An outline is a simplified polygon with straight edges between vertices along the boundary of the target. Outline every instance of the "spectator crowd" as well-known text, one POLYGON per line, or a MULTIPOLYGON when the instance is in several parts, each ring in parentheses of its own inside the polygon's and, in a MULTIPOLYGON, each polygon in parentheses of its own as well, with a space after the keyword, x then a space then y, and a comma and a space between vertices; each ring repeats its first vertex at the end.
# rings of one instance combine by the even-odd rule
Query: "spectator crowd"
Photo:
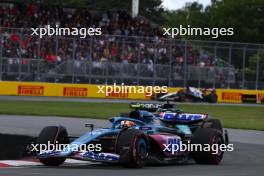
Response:
POLYGON ((200 49, 196 49, 192 44, 184 41, 167 39, 162 35, 162 31, 148 20, 143 17, 132 18, 126 11, 111 11, 103 12, 77 8, 73 8, 57 6, 48 6, 41 4, 29 4, 21 3, 17 4, 0 2, 0 36, 2 48, 2 56, 8 58, 19 58, 23 61, 14 60, 21 64, 26 63, 26 59, 40 59, 45 60, 55 65, 62 63, 67 60, 73 60, 79 63, 83 61, 103 62, 122 63, 139 63, 148 65, 146 70, 153 72, 155 64, 174 66, 179 67, 178 73, 183 76, 183 67, 185 63, 192 66, 207 67, 219 66, 219 60, 211 56, 206 52, 200 49), (65 27, 70 28, 75 27, 79 28, 100 27, 103 35, 99 36, 90 36, 85 39, 81 39, 77 37, 45 37, 41 39, 36 36, 32 36, 30 28, 43 27, 47 25, 65 27))
MULTIPOLYGON (((159 64, 168 64, 172 56, 172 63, 182 66, 185 55, 184 53, 185 49, 178 41, 172 42, 162 37, 162 33, 157 27, 153 27, 149 21, 142 17, 132 18, 127 12, 121 11, 98 12, 85 9, 65 8, 58 6, 47 6, 40 4, 6 4, 0 6, 0 31, 3 41, 3 57, 12 57, 31 58, 46 59, 52 62, 60 62, 64 60, 71 59, 94 61, 108 61, 134 63, 140 62, 146 64, 158 63, 159 64), (30 27, 44 27, 48 24, 52 26, 58 25, 61 27, 78 27, 100 27, 104 36, 98 37, 90 37, 84 40, 80 39, 72 40, 74 39, 63 37, 47 37, 41 40, 30 35, 30 27)), ((196 50, 189 44, 187 48, 187 63, 192 65, 211 66, 215 64, 213 58, 196 50)))

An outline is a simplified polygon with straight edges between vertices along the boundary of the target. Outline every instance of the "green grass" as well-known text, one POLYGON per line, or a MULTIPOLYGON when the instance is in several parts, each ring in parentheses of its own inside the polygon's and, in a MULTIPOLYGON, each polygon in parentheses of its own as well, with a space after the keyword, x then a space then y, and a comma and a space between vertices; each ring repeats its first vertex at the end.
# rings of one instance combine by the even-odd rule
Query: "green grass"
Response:
MULTIPOLYGON (((118 115, 121 112, 129 112, 128 104, 122 103, 95 103, 73 102, 49 102, 27 101, 0 101, 0 114, 21 115, 30 115, 53 116, 78 117, 85 118, 99 118, 106 119, 110 117, 118 115)), ((177 106, 183 110, 189 112, 196 112, 207 113, 211 115, 211 117, 221 119, 224 125, 224 127, 229 128, 251 129, 260 130, 264 130, 264 107, 257 107, 249 106, 251 107, 235 106, 224 106, 202 105, 193 104, 191 105, 184 105, 182 104, 177 106)))
POLYGON ((202 105, 179 105, 178 107, 183 109, 185 111, 191 112, 195 112, 208 113, 212 118, 216 118, 221 119, 224 126, 224 127, 229 128, 251 129, 256 130, 264 130, 264 107, 248 106, 247 107, 243 106, 224 106, 202 105))

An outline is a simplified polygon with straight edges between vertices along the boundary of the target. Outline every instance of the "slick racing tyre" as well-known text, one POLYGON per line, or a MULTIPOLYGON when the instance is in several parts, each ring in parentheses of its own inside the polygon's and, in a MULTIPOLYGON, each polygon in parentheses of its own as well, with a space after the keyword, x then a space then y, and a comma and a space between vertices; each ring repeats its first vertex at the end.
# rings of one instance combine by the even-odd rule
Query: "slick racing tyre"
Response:
POLYGON ((125 129, 119 133, 116 144, 116 153, 120 155, 120 164, 126 167, 140 168, 144 166, 146 162, 146 160, 148 156, 148 142, 146 137, 143 132, 139 131, 140 130, 131 129, 127 128, 129 129, 125 129))
POLYGON ((183 90, 180 90, 178 93, 178 101, 181 102, 185 102, 186 100, 186 96, 183 90))
POLYGON ((216 93, 211 93, 205 97, 205 100, 209 103, 217 103, 218 97, 216 93))
POLYGON ((219 119, 209 119, 204 123, 203 128, 212 128, 220 131, 222 134, 224 138, 225 143, 226 145, 229 144, 229 139, 227 130, 224 130, 221 122, 219 119))
POLYGON ((195 132, 193 137, 191 141, 192 144, 197 144, 202 146, 202 150, 192 151, 192 156, 196 163, 201 164, 214 164, 216 165, 220 163, 223 157, 224 152, 222 151, 220 151, 220 145, 225 143, 222 135, 218 130, 210 128, 202 128, 200 129, 199 129, 195 132), (210 146, 210 150, 205 150, 205 146, 210 146), (212 147, 213 145, 218 146, 217 149, 219 150, 216 150, 216 147, 212 147))
MULTIPOLYGON (((48 144, 48 141, 50 141, 50 144, 55 144, 56 140, 58 144, 65 144, 69 143, 68 138, 68 134, 66 128, 65 128, 61 126, 48 126, 44 128, 43 129, 40 133, 37 139, 37 144, 48 144)), ((50 158, 39 158, 40 162, 48 166, 58 166, 62 164, 63 164, 66 159, 67 158, 59 158, 54 157, 50 158)))
POLYGON ((218 119, 209 119, 205 122, 204 127, 207 128, 205 127, 210 128, 216 129, 219 130, 222 134, 223 130, 223 129, 221 121, 218 119))

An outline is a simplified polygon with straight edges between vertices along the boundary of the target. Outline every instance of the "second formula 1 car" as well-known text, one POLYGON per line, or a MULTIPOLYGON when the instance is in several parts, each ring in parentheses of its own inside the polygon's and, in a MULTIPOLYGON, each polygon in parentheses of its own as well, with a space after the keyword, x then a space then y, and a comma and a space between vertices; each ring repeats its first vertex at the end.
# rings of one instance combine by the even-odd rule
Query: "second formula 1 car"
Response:
POLYGON ((213 103, 217 103, 218 97, 215 90, 207 89, 202 90, 192 87, 188 87, 185 89, 181 89, 178 91, 165 94, 160 94, 156 95, 155 99, 159 101, 168 101, 185 102, 204 102, 213 103))

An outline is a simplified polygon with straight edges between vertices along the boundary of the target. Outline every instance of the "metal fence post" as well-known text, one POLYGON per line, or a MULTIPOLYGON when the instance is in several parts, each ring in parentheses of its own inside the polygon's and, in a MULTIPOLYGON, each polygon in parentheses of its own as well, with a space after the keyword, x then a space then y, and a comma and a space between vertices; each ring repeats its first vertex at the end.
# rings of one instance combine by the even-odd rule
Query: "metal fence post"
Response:
POLYGON ((93 58, 92 60, 93 55, 92 48, 93 43, 93 39, 91 36, 89 42, 90 44, 89 48, 90 52, 90 60, 88 62, 88 67, 89 71, 88 69, 89 79, 89 84, 91 84, 91 80, 92 70, 92 64, 91 66, 92 62, 93 58))
POLYGON ((41 38, 38 37, 38 41, 37 56, 37 60, 38 58, 37 63, 37 75, 41 77, 42 77, 41 74, 40 65, 41 59, 40 61, 40 56, 41 42, 41 38))
POLYGON ((21 67, 22 59, 21 61, 22 55, 21 56, 22 46, 22 30, 24 29, 20 29, 19 34, 19 58, 15 58, 18 60, 19 68, 18 66, 19 70, 19 73, 18 78, 20 82, 21 80, 21 67))
MULTIPOLYGON (((126 39, 122 39, 122 56, 125 50, 125 43, 126 45, 125 40, 126 39)), ((121 84, 124 83, 124 75, 122 74, 121 76, 121 84)), ((121 66, 122 69, 122 73, 124 73, 125 73, 124 70, 124 64, 121 60, 122 64, 122 68, 121 66)), ((116 81, 117 83, 119 82, 117 81, 116 81)))
POLYGON ((229 48, 229 52, 228 63, 228 78, 227 82, 228 82, 227 88, 230 89, 230 80, 231 82, 230 78, 231 68, 231 64, 232 50, 232 44, 229 48))
MULTIPOLYGON (((157 81, 157 71, 156 73, 157 65, 157 52, 154 51, 153 67, 154 68, 153 71, 153 78, 154 78, 152 82, 152 86, 155 86, 157 81)), ((157 43, 155 43, 155 48, 158 48, 157 43)))
MULTIPOLYGON (((0 42, 0 81, 2 81, 2 74, 3 60, 3 42, 0 42)), ((0 41, 3 41, 3 36, 1 36, 1 40, 0 41)))
POLYGON ((138 56, 137 61, 137 86, 139 86, 139 81, 140 77, 139 79, 140 75, 140 51, 141 53, 140 49, 141 51, 140 47, 138 47, 138 51, 137 56, 138 56))
POLYGON ((257 61, 256 65, 257 63, 256 68, 256 90, 258 90, 258 86, 259 76, 259 61, 260 53, 260 49, 258 49, 257 56, 257 61))
POLYGON ((246 47, 244 47, 243 52, 243 63, 242 67, 243 65, 242 76, 242 87, 244 90, 245 86, 245 67, 246 53, 246 47))
MULTIPOLYGON (((59 44, 58 40, 58 36, 56 34, 56 38, 55 49, 55 54, 57 58, 58 56, 58 42, 59 44)), ((54 83, 58 82, 57 81, 57 76, 59 75, 55 74, 54 83)), ((55 64, 55 68, 59 65, 57 61, 55 64)))
POLYGON ((71 58, 72 64, 72 83, 76 82, 75 81, 75 64, 74 60, 75 62, 75 57, 76 43, 76 39, 74 38, 72 42, 73 42, 73 47, 72 60, 71 58))
POLYGON ((59 44, 58 40, 58 36, 56 34, 56 40, 55 49, 55 53, 57 57, 58 55, 58 42, 59 44))
MULTIPOLYGON (((217 68, 216 64, 214 68, 213 82, 213 87, 215 90, 216 86, 216 66, 217 68)), ((217 56, 217 47, 215 44, 214 49, 214 57, 216 60, 217 56)))
MULTIPOLYGON (((202 73, 200 65, 199 66, 199 71, 198 75, 199 73, 198 78, 198 87, 200 90, 201 86, 201 71, 202 73)), ((200 64, 201 60, 201 54, 199 54, 198 60, 199 65, 200 64)), ((201 50, 201 47, 198 48, 201 50)))
POLYGON ((173 86, 172 80, 173 82, 172 77, 172 71, 173 67, 172 58, 172 43, 170 40, 170 45, 169 46, 170 50, 168 51, 170 51, 169 56, 169 73, 168 77, 169 79, 168 84, 169 88, 171 86, 173 86))
POLYGON ((184 81, 183 79, 184 83, 184 87, 188 86, 186 85, 186 81, 187 67, 187 41, 185 41, 185 45, 184 49, 185 47, 184 52, 185 52, 184 55, 184 81))

